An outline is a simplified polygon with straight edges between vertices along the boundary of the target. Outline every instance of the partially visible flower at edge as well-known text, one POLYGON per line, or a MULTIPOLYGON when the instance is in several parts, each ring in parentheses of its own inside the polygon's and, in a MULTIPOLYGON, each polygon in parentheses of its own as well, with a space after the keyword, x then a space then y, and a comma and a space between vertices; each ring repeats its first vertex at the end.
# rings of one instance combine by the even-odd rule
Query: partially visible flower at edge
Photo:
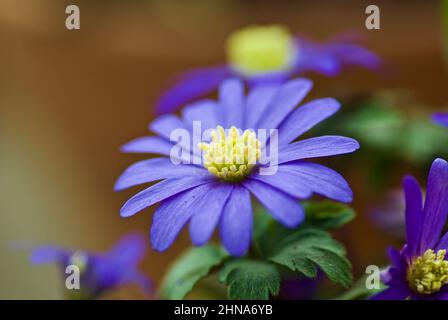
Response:
POLYGON ((382 280, 389 287, 371 298, 378 300, 401 300, 405 299, 426 300, 448 300, 448 262, 445 257, 448 246, 448 232, 440 237, 446 221, 448 212, 448 163, 442 159, 436 159, 431 166, 428 178, 426 199, 423 207, 423 203, 421 189, 417 181, 411 175, 404 178, 405 207, 407 244, 399 251, 393 248, 389 248, 388 253, 391 260, 391 265, 382 275, 382 280))
POLYGON ((370 69, 377 69, 380 65, 380 59, 369 50, 342 37, 330 40, 326 43, 317 43, 303 37, 293 36, 286 27, 279 25, 269 25, 265 26, 250 26, 236 31, 229 36, 227 43, 227 65, 204 68, 200 68, 185 72, 178 77, 176 84, 165 92, 159 100, 156 108, 158 113, 169 113, 177 110, 181 105, 203 96, 213 91, 225 79, 231 77, 238 77, 244 79, 251 85, 270 82, 282 83, 296 75, 311 71, 327 76, 336 76, 342 71, 343 67, 353 65, 360 66, 370 69))
MULTIPOLYGON (((128 217, 157 203, 161 202, 154 215, 151 230, 151 244, 156 251, 164 251, 171 245, 185 224, 189 223, 190 234, 193 244, 200 246, 208 242, 218 224, 224 247, 233 255, 244 255, 250 246, 253 220, 251 194, 261 203, 274 218, 286 227, 294 228, 304 221, 304 210, 296 199, 305 199, 316 193, 337 201, 351 202, 353 196, 349 185, 340 174, 324 166, 303 160, 349 153, 359 149, 358 142, 350 138, 338 136, 321 136, 294 142, 296 138, 339 110, 340 104, 333 98, 317 99, 295 108, 311 90, 312 82, 306 79, 294 79, 282 85, 270 85, 252 89, 245 97, 243 81, 236 79, 223 81, 219 89, 219 101, 203 100, 184 107, 181 118, 173 114, 160 116, 149 125, 150 130, 158 135, 138 138, 123 146, 122 151, 130 153, 151 153, 166 156, 138 162, 128 168, 119 178, 115 186, 116 191, 146 183, 162 180, 137 194, 127 201, 121 209, 121 216, 128 217), (255 132, 260 129, 278 129, 278 167, 276 173, 271 175, 260 174, 259 169, 263 166, 258 163, 254 167, 239 163, 216 164, 203 161, 200 148, 189 141, 184 147, 189 159, 199 156, 199 165, 181 163, 174 165, 170 158, 174 144, 170 139, 171 132, 176 129, 186 129, 192 137, 194 121, 200 121, 203 131, 218 128, 212 132, 226 147, 220 150, 233 161, 234 150, 241 147, 246 148, 248 154, 252 154, 255 148, 260 147, 255 132), (222 127, 230 129, 227 136, 222 127), (236 133, 244 131, 242 135, 236 133)), ((205 159, 209 153, 208 144, 201 143, 205 159)), ((265 148, 269 149, 271 140, 267 140, 265 148)))
POLYGON ((448 113, 434 113, 432 117, 433 121, 437 124, 446 127, 448 127, 448 113))
POLYGON ((94 299, 106 292, 123 285, 132 284, 139 285, 147 293, 152 292, 152 285, 150 279, 144 274, 138 270, 138 265, 144 257, 147 247, 145 238, 137 234, 131 234, 122 238, 112 249, 105 253, 97 253, 81 250, 74 250, 66 249, 55 246, 44 246, 36 248, 32 251, 30 259, 32 264, 43 264, 56 263, 59 267, 64 277, 67 277, 66 270, 67 266, 74 265, 78 267, 80 272, 80 289, 76 289, 68 290, 68 297, 76 299, 94 299))

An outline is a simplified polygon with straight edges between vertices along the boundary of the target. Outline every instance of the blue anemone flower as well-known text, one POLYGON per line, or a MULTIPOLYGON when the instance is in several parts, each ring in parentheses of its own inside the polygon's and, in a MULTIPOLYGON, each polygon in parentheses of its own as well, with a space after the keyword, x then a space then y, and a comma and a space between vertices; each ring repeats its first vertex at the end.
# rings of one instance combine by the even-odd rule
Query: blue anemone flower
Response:
POLYGON ((447 127, 448 127, 448 113, 435 113, 432 118, 435 123, 442 126, 447 127))
POLYGON ((30 258, 32 264, 44 264, 55 263, 59 266, 64 277, 67 277, 66 268, 70 265, 74 265, 79 268, 80 274, 79 289, 75 289, 67 290, 68 296, 74 298, 91 299, 95 298, 109 290, 111 290, 123 285, 132 284, 136 284, 142 287, 146 292, 150 292, 152 287, 151 282, 143 273, 138 270, 138 265, 144 257, 146 250, 146 240, 140 235, 132 234, 124 237, 109 251, 105 253, 95 253, 82 250, 70 250, 55 246, 44 246, 34 249, 30 258))
POLYGON ((448 163, 441 159, 436 159, 433 163, 429 173, 425 203, 423 204, 421 189, 417 181, 411 176, 406 176, 403 183, 406 206, 405 210, 407 243, 400 252, 391 247, 388 251, 391 261, 391 266, 382 276, 384 283, 389 287, 373 297, 373 299, 396 300, 411 299, 424 300, 428 299, 441 300, 448 300, 448 261, 445 256, 448 245, 448 232, 441 236, 448 215, 448 163))
POLYGON ((307 199, 314 193, 342 202, 352 202, 352 192, 348 184, 340 174, 322 165, 305 161, 307 159, 350 153, 360 148, 358 142, 350 138, 338 136, 321 136, 294 142, 295 139, 320 122, 337 112, 340 106, 336 100, 331 98, 317 99, 295 108, 312 88, 312 81, 305 79, 291 80, 284 84, 272 84, 255 88, 245 96, 243 80, 230 79, 223 82, 219 89, 219 101, 202 100, 185 107, 181 117, 171 114, 161 116, 149 124, 149 129, 157 135, 137 138, 122 147, 122 151, 130 153, 150 153, 165 156, 138 162, 129 167, 119 178, 114 189, 121 190, 141 184, 162 180, 130 198, 121 209, 121 216, 128 217, 159 202, 160 206, 156 209, 151 229, 151 244, 155 250, 164 251, 171 245, 180 231, 188 221, 192 242, 199 247, 209 241, 216 226, 220 225, 220 233, 225 248, 233 255, 244 255, 248 250, 251 240, 253 216, 251 202, 251 194, 265 207, 274 218, 287 227, 297 227, 304 219, 304 211, 297 199, 307 199), (193 141, 172 142, 169 137, 180 129, 190 134, 193 141), (277 129, 277 140, 270 136, 264 141, 255 131, 264 132, 260 129, 277 129), (276 169, 275 174, 265 174, 270 169, 273 163, 276 169), (210 139, 200 139, 206 131, 210 132, 210 139), (273 154, 265 157, 263 150, 270 150, 273 154), (271 162, 263 161, 276 156, 277 160, 271 162), (197 123, 201 124, 201 131, 197 133, 197 123), (183 152, 177 152, 180 144, 183 152))
POLYGON ((179 76, 176 84, 165 92, 157 103, 157 112, 162 113, 167 113, 175 111, 182 105, 211 92, 225 79, 229 77, 237 77, 242 78, 252 85, 269 82, 284 82, 294 76, 305 72, 312 71, 327 76, 336 76, 342 71, 343 67, 351 65, 361 66, 370 69, 377 69, 380 65, 380 59, 372 52, 348 39, 341 37, 333 39, 325 43, 317 43, 304 37, 293 36, 286 27, 279 25, 269 25, 265 26, 251 26, 236 31, 229 36, 227 43, 227 65, 195 69, 184 73, 179 76))

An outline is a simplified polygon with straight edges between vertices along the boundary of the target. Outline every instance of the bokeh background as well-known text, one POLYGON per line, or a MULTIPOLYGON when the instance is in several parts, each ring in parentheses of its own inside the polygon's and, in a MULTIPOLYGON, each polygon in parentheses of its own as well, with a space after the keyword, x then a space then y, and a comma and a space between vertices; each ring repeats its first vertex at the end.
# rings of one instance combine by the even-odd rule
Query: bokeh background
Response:
MULTIPOLYGON (((425 122, 433 110, 448 110, 448 70, 444 60, 441 3, 437 1, 263 1, 209 0, 194 1, 170 0, 131 0, 127 1, 49 0, 30 1, 2 0, 0 6, 0 299, 53 299, 62 298, 61 281, 56 266, 31 266, 28 261, 29 249, 37 245, 50 243, 71 247, 102 251, 107 249, 123 234, 134 231, 148 234, 152 209, 127 219, 119 218, 119 207, 138 188, 115 194, 112 189, 115 180, 125 167, 142 156, 119 154, 119 146, 132 138, 146 134, 146 125, 154 116, 155 101, 177 73, 193 67, 219 64, 225 60, 224 43, 226 36, 235 29, 254 23, 283 23, 295 32, 320 40, 345 32, 355 32, 363 38, 364 44, 384 59, 384 69, 375 73, 360 69, 349 69, 337 78, 326 78, 312 74, 306 75, 316 82, 310 98, 336 96, 348 105, 346 115, 360 101, 377 101, 398 107, 405 119, 419 117, 425 122), (365 7, 373 2, 381 9, 381 30, 365 30, 365 7), (81 30, 70 31, 65 28, 65 6, 77 4, 81 11, 81 30)), ((385 247, 390 244, 402 245, 400 205, 392 201, 391 190, 398 187, 398 200, 401 176, 412 171, 423 183, 435 149, 420 155, 412 151, 388 158, 389 151, 374 143, 368 151, 342 158, 336 162, 353 187, 355 198, 353 205, 357 211, 357 218, 337 232, 337 237, 347 246, 356 277, 362 275, 368 264, 386 264, 385 247)), ((142 267, 158 284, 161 280, 169 264, 190 243, 187 232, 183 232, 178 240, 164 255, 149 250, 142 267)), ((115 298, 143 298, 142 293, 134 288, 124 288, 111 295, 115 298)), ((386 131, 383 140, 396 141, 397 131, 386 131)), ((342 119, 331 129, 344 131, 345 123, 342 119)), ((376 119, 370 119, 370 130, 382 131, 381 126, 375 129, 376 119)), ((427 141, 415 141, 419 145, 426 145, 427 141)))

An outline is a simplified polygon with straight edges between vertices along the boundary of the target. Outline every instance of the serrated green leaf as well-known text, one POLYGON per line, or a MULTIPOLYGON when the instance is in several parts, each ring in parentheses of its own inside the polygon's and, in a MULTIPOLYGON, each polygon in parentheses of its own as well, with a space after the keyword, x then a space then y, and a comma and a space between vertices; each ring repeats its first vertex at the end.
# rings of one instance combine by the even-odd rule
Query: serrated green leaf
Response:
POLYGON ((274 296, 278 295, 280 288, 280 282, 281 278, 278 270, 275 265, 267 262, 244 259, 242 260, 235 260, 227 262, 220 272, 220 281, 228 285, 228 298, 234 300, 268 300, 270 296, 274 296))
POLYGON ((304 226, 309 226, 320 229, 324 230, 328 230, 335 229, 349 222, 355 217, 355 213, 353 209, 343 204, 327 200, 323 201, 317 202, 302 202, 306 213, 306 221, 304 226))
POLYGON ((213 267, 219 266, 227 256, 227 254, 223 248, 215 245, 206 245, 206 246, 190 249, 175 262, 168 272, 161 286, 161 296, 166 299, 171 299, 175 300, 182 299, 191 291, 197 282, 208 275, 213 267))
POLYGON ((308 258, 319 266, 322 271, 327 275, 330 280, 346 288, 350 286, 353 282, 353 278, 351 272, 351 265, 349 261, 344 257, 336 253, 323 248, 310 248, 310 252, 308 258))
POLYGON ((292 234, 279 243, 276 249, 276 253, 269 257, 269 260, 286 267, 293 271, 301 273, 310 278, 315 278, 317 274, 317 267, 319 267, 332 281, 345 287, 349 286, 352 282, 351 267, 350 263, 345 257, 345 249, 340 243, 333 239, 327 232, 316 229, 301 229, 292 234))

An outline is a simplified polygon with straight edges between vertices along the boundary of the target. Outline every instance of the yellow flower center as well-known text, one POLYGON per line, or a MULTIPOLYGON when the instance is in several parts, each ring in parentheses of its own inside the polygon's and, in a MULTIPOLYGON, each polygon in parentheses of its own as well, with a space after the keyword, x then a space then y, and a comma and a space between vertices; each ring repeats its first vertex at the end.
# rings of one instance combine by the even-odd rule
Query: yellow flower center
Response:
POLYGON ((446 250, 438 250, 436 254, 433 249, 429 249, 421 256, 415 259, 412 264, 407 273, 407 278, 409 285, 414 292, 421 294, 431 294, 439 291, 443 285, 448 284, 448 261, 444 260, 446 252, 446 250))
POLYGON ((204 166, 211 173, 223 180, 233 182, 238 181, 247 176, 255 165, 260 156, 261 151, 260 142, 257 138, 255 132, 246 129, 241 135, 239 130, 233 126, 229 129, 227 134, 223 127, 218 126, 217 129, 212 131, 210 135, 211 139, 211 143, 199 143, 198 148, 203 151, 204 166))
POLYGON ((233 32, 229 37, 227 41, 227 53, 229 61, 233 68, 248 75, 253 75, 288 69, 291 67, 296 53, 296 48, 293 37, 287 28, 279 25, 270 25, 268 26, 252 26, 233 32))

